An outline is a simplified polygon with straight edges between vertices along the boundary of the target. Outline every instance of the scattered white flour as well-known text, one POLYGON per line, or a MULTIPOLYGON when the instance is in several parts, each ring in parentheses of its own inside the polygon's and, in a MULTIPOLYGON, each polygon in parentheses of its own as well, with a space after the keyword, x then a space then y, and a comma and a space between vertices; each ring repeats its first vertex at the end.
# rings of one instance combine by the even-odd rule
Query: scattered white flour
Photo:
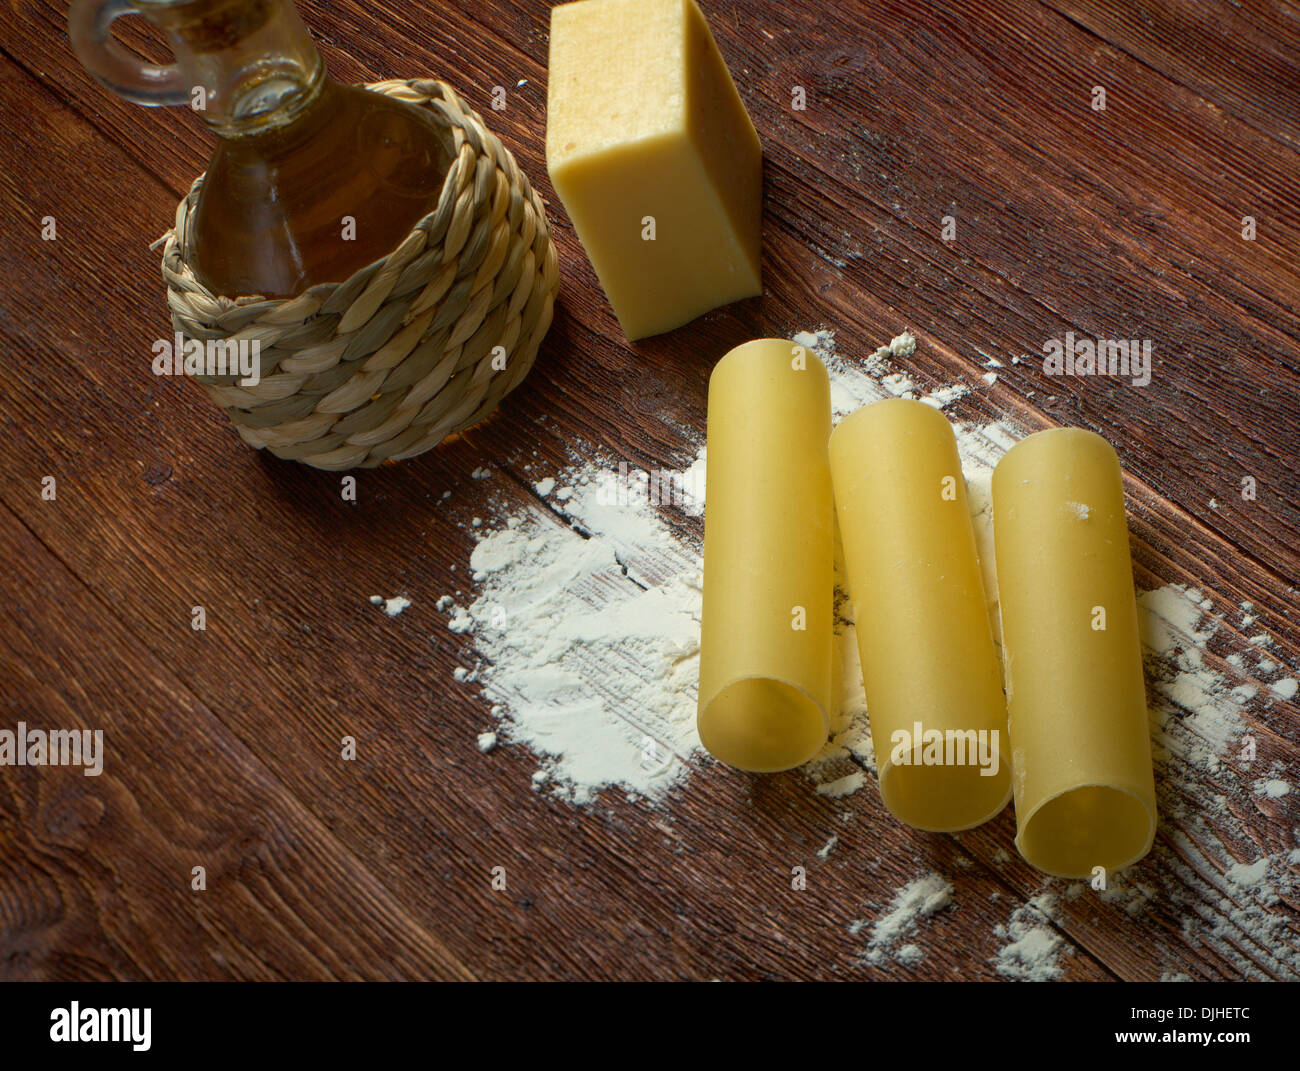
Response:
POLYGON ((1131 872, 1111 876, 1110 883, 1106 889, 1097 893, 1097 898, 1103 903, 1123 910, 1132 916, 1139 916, 1146 907, 1158 894, 1156 889, 1149 884, 1135 881, 1131 872))
POLYGON ((1237 863, 1231 866, 1226 873, 1227 879, 1235 884, 1256 887, 1263 883, 1268 874, 1270 860, 1266 855, 1251 864, 1237 863))
POLYGON ((835 353, 834 333, 826 328, 820 328, 814 331, 802 331, 794 333, 790 338, 794 343, 814 352, 823 363, 835 353))
POLYGON ((904 358, 912 356, 916 348, 916 340, 908 331, 893 338, 888 347, 890 355, 899 358, 904 358))
MULTIPOLYGON (((632 796, 661 800, 702 757, 695 729, 700 604, 701 534, 706 456, 702 447, 677 471, 629 480, 616 461, 583 461, 534 485, 549 503, 485 526, 470 562, 476 587, 467 606, 446 595, 436 603, 451 632, 468 635, 479 660, 478 685, 494 704, 498 737, 526 745, 539 758, 533 788, 582 804, 615 785, 632 796), (647 489, 664 482, 680 491, 665 505, 652 505, 647 489)), ((1300 896, 1300 818, 1291 823, 1290 842, 1264 850, 1253 842, 1250 816, 1263 798, 1281 799, 1284 782, 1249 764, 1245 720, 1295 697, 1300 687, 1295 678, 1252 683, 1240 639, 1204 592, 1178 584, 1139 594, 1163 835, 1148 859, 1099 897, 1099 909, 1142 914, 1153 901, 1181 917, 1185 940, 1246 976, 1300 977, 1300 942, 1279 902, 1300 896)), ((841 799, 866 787, 875 768, 850 602, 841 587, 836 600, 835 710, 828 745, 803 771, 821 797, 841 799)), ((909 396, 947 405, 966 390, 922 387, 891 363, 915 350, 915 339, 904 333, 863 358, 839 356, 831 330, 794 334, 828 366, 834 420, 878 399, 909 396)), ((999 620, 992 548, 991 472, 1020 434, 1008 423, 954 423, 996 640, 999 620)), ((1011 977, 1056 978, 1064 942, 1040 906, 1026 905, 999 927, 998 972, 1011 977)), ((882 919, 868 949, 883 958, 898 942, 882 919)), ((1274 641, 1261 634, 1250 639, 1255 655, 1274 641)))
POLYGON ((498 740, 497 733, 489 731, 478 734, 477 741, 477 745, 480 752, 486 753, 491 751, 496 747, 498 740))
POLYGON ((1214 618, 1201 607, 1202 597, 1198 590, 1172 585, 1139 595, 1139 621, 1147 654, 1147 672, 1153 703, 1154 752, 1157 764, 1177 777, 1180 763, 1208 771, 1218 770, 1220 760, 1244 730, 1237 698, 1250 698, 1254 693, 1250 686, 1236 686, 1207 663, 1204 652, 1216 629, 1214 618))
POLYGON ((1048 981, 1061 976, 1059 958, 1065 941, 1049 922, 1054 905, 1053 901, 1040 896, 1014 910, 1006 924, 995 926, 995 934, 1005 941, 993 958, 998 973, 1013 980, 1032 981, 1048 981))
POLYGON ((944 408, 959 399, 969 394, 969 387, 963 384, 954 384, 936 389, 919 399, 924 403, 940 409, 944 408))
POLYGON ((1257 782, 1255 788, 1256 794, 1272 798, 1280 798, 1290 793, 1292 787, 1287 781, 1280 779, 1270 779, 1257 782))
MULTIPOLYGON (((872 362, 879 362, 889 358, 909 358, 916 350, 916 339, 911 333, 906 331, 892 339, 889 343, 876 349, 867 359, 872 362)), ((800 343, 806 338, 815 338, 820 345, 818 355, 825 361, 827 356, 835 354, 834 333, 825 328, 820 328, 815 332, 799 332, 792 336, 793 340, 800 343)))
POLYGON ((833 781, 818 783, 815 790, 817 794, 834 798, 840 798, 851 794, 861 788, 865 782, 865 775, 860 769, 833 781))
POLYGON ((882 378, 881 383, 893 395, 910 399, 917 397, 914 390, 915 384, 905 373, 893 373, 882 378))
POLYGON ((825 845, 816 853, 819 858, 826 859, 838 843, 838 835, 832 835, 827 841, 825 845))
MULTIPOLYGON (((1166 833, 1140 869, 1154 876, 1162 903, 1181 914, 1183 938, 1190 947, 1204 946, 1247 978, 1300 978, 1300 944, 1288 912, 1277 905, 1300 894, 1300 881, 1287 848, 1262 857, 1253 842, 1257 833, 1237 802, 1256 797, 1259 782, 1251 771, 1255 742, 1242 715, 1244 705, 1270 702, 1258 687, 1217 672, 1209 652, 1227 621, 1211 612, 1212 605, 1199 590, 1173 585, 1139 596, 1139 613, 1147 652, 1146 667, 1150 688, 1157 795, 1166 833)), ((1224 664, 1239 671, 1243 668, 1225 658, 1224 664)), ((1300 826, 1292 837, 1300 840, 1300 826)))
POLYGON ((502 709, 502 733, 538 754, 545 777, 535 783, 556 794, 582 804, 604 787, 620 786, 631 795, 661 796, 682 778, 698 745, 694 722, 700 622, 699 549, 676 536, 660 510, 627 485, 616 468, 586 467, 569 474, 573 493, 559 505, 565 520, 538 512, 512 518, 478 542, 469 561, 479 596, 468 606, 449 605, 451 631, 473 633, 475 648, 485 663, 481 673, 484 692, 502 709))
MULTIPOLYGON (((951 904, 953 891, 951 883, 937 873, 931 872, 910 882, 898 891, 886 912, 875 921, 863 958, 873 965, 882 965, 891 954, 900 961, 914 963, 922 958, 919 947, 912 945, 893 951, 899 941, 915 932, 922 921, 951 904)), ((865 922, 855 922, 849 929, 855 935, 865 926, 865 922)))
POLYGON ((390 617, 396 616, 412 604, 408 597, 400 595, 389 598, 373 595, 368 598, 371 604, 382 608, 384 613, 390 617))
POLYGON ((898 962, 906 966, 912 966, 924 959, 924 954, 920 947, 914 944, 908 944, 899 948, 894 958, 898 962))

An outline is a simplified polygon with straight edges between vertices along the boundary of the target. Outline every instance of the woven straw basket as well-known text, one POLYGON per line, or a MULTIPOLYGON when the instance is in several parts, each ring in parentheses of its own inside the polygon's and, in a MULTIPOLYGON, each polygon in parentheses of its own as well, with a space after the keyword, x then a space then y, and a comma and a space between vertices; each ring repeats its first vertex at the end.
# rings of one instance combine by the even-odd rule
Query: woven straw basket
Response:
POLYGON ((485 418, 528 372, 551 320, 560 275, 542 203, 509 152, 447 84, 428 80, 374 82, 366 87, 428 108, 445 128, 454 159, 437 206, 388 257, 360 270, 342 284, 320 284, 291 299, 229 298, 212 294, 196 280, 184 259, 187 232, 202 176, 178 207, 174 229, 165 235, 162 267, 174 329, 188 339, 260 340, 261 382, 253 387, 238 386, 238 376, 195 376, 249 445, 323 469, 342 470, 415 456, 485 418))

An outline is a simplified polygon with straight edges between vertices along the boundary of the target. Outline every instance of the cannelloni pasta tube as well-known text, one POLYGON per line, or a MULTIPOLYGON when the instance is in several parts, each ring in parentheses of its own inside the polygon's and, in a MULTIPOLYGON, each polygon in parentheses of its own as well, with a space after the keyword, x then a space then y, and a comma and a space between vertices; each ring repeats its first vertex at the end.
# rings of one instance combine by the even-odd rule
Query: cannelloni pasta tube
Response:
POLYGON ((786 340, 764 339, 733 348, 718 364, 711 375, 708 408, 704 574, 698 725, 702 743, 716 758, 747 771, 766 772, 790 769, 810 759, 828 739, 833 600, 833 516, 827 447, 830 430, 829 384, 825 368, 812 352, 786 340))
POLYGON ((939 410, 917 401, 894 399, 873 404, 844 419, 831 438, 830 451, 835 501, 850 588, 882 798, 890 811, 907 824, 927 831, 954 831, 974 827, 999 813, 1012 796, 1006 741, 1006 706, 955 437, 947 420, 939 410))
POLYGON ((1012 448, 998 464, 993 477, 994 532, 1008 691, 1018 849, 1027 861, 1049 874, 1073 878, 1090 876, 1097 866, 1112 870, 1139 860, 1151 847, 1157 818, 1138 621, 1119 460, 1103 438, 1080 429, 1056 429, 1032 435, 1012 448))

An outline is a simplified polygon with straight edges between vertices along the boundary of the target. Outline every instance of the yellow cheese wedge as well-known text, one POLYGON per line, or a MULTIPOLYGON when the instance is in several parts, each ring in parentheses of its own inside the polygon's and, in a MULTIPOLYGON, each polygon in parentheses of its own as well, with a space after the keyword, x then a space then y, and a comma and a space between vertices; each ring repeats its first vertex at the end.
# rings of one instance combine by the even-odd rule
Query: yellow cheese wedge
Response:
POLYGON ((694 0, 582 0, 552 9, 546 158, 550 176, 628 339, 637 339, 671 330, 722 304, 760 294, 761 145, 707 24, 694 0))

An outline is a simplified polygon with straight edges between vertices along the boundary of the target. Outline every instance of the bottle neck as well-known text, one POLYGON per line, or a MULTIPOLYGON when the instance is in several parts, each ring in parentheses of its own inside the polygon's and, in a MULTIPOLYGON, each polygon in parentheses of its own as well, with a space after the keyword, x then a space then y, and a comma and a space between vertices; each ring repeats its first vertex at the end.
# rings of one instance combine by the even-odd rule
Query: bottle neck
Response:
POLYGON ((191 84, 191 107, 217 134, 227 139, 260 134, 292 122, 308 107, 327 81, 323 61, 291 0, 135 0, 139 10, 163 31, 176 57, 177 64, 191 84))

